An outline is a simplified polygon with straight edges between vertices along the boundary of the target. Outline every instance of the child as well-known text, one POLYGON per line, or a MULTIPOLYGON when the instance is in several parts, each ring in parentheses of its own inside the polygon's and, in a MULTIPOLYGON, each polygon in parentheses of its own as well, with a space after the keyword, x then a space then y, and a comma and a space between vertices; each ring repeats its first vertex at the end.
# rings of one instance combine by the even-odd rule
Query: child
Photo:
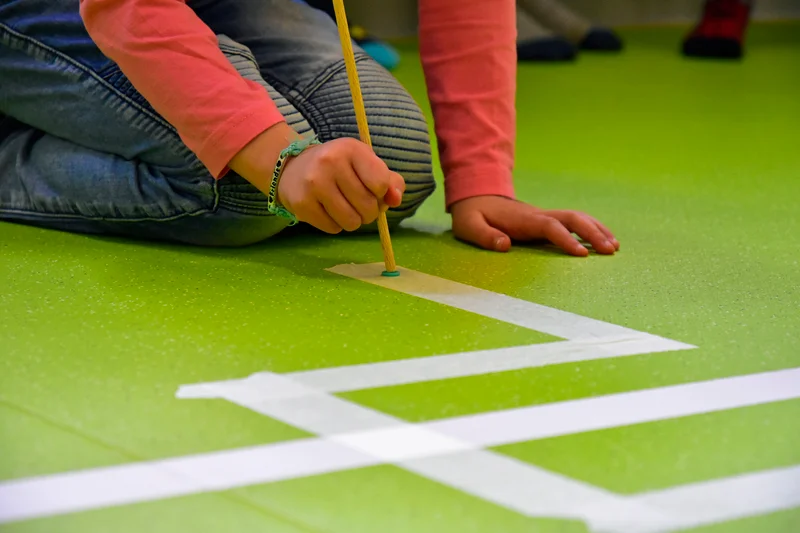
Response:
MULTIPOLYGON (((71 0, 14 0, 0 3, 0 112, 7 116, 0 125, 0 215, 2 219, 79 232, 116 234, 205 245, 243 245, 261 241, 281 231, 295 218, 331 234, 371 225, 383 208, 393 226, 412 215, 434 188, 427 126, 417 105, 396 80, 361 51, 356 52, 375 152, 355 139, 357 130, 335 23, 326 14, 292 0, 83 0, 71 0), (296 141, 315 135, 323 144, 296 141), (273 186, 278 190, 273 202, 267 196, 273 186), (285 164, 274 174, 279 157, 285 164)), ((619 244, 602 224, 580 212, 541 210, 514 200, 511 173, 513 163, 515 70, 514 0, 495 1, 489 10, 484 0, 421 0, 419 9, 421 54, 435 119, 445 181, 446 200, 456 237, 490 250, 508 251, 512 240, 548 239, 571 254, 583 256, 589 253, 570 232, 578 234, 600 253, 613 254, 619 244)))

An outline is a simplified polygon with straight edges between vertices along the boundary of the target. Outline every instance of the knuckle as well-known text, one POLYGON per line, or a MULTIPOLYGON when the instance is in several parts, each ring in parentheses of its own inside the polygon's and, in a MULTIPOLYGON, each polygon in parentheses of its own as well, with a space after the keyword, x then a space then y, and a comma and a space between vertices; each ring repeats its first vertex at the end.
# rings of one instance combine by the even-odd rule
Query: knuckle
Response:
POLYGON ((317 162, 320 167, 327 169, 333 168, 337 166, 341 156, 338 152, 334 147, 330 147, 325 150, 320 152, 317 158, 317 162))
POLYGON ((543 226, 546 230, 553 231, 557 231, 563 225, 556 219, 551 217, 547 217, 543 222, 543 226))
POLYGON ((361 218, 354 215, 350 215, 347 219, 344 229, 351 232, 356 230, 360 227, 362 222, 361 218))
POLYGON ((363 224, 370 224, 375 221, 378 217, 379 211, 376 205, 375 209, 371 209, 362 213, 361 219, 363 224))
POLYGON ((297 200, 299 201, 294 202, 292 206, 297 214, 301 213, 305 213, 309 211, 311 206, 312 202, 311 198, 307 195, 297 200))
POLYGON ((356 147, 355 148, 359 147, 363 144, 358 139, 351 137, 343 137, 338 140, 342 146, 346 146, 350 148, 356 147))
POLYGON ((327 222, 319 229, 321 229, 327 233, 332 234, 336 234, 341 233, 342 230, 343 229, 336 224, 331 222, 327 222))
POLYGON ((324 175, 316 173, 308 177, 308 183, 309 189, 312 195, 316 197, 320 197, 323 193, 326 187, 324 175))

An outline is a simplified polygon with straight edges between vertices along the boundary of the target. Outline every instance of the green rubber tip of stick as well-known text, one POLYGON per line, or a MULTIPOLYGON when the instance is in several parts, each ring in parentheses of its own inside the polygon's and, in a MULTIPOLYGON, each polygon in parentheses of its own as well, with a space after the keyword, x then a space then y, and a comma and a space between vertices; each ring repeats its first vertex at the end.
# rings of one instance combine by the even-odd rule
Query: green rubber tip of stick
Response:
POLYGON ((381 274, 382 276, 387 277, 396 277, 400 276, 400 272, 398 271, 383 271, 381 274))

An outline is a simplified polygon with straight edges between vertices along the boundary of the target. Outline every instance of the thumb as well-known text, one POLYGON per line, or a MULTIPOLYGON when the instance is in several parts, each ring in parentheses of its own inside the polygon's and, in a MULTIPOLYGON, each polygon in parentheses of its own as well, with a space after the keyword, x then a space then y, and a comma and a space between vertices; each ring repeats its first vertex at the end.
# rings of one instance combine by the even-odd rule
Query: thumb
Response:
POLYGON ((490 225, 480 211, 471 211, 453 219, 453 230, 456 237, 460 239, 474 244, 485 249, 500 252, 507 252, 511 246, 511 240, 508 235, 490 225))
POLYGON ((401 175, 391 172, 387 192, 382 200, 388 207, 399 207, 402 202, 405 189, 406 188, 404 180, 401 175))

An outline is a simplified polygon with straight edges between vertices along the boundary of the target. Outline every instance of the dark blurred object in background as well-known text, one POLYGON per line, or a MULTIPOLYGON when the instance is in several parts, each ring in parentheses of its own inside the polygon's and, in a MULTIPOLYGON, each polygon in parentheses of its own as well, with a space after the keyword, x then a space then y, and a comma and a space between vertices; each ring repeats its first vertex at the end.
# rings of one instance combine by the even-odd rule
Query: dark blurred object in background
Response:
POLYGON ((742 57, 744 49, 744 40, 752 6, 751 1, 739 0, 708 0, 705 4, 704 11, 701 19, 684 41, 682 48, 684 55, 694 57, 738 59, 742 57))
MULTIPOLYGON (((363 27, 352 23, 352 21, 348 21, 350 24, 350 30, 353 41, 357 44, 378 63, 388 70, 396 68, 400 60, 399 54, 391 45, 374 37, 363 27)), ((331 0, 297 0, 302 1, 315 8, 326 12, 330 17, 335 19, 335 12, 333 8, 333 4, 331 0)))
POLYGON ((613 30, 595 25, 557 0, 517 0, 518 27, 519 37, 517 45, 519 59, 523 61, 561 61, 574 59, 579 50, 607 52, 616 52, 623 48, 622 40, 613 30))

